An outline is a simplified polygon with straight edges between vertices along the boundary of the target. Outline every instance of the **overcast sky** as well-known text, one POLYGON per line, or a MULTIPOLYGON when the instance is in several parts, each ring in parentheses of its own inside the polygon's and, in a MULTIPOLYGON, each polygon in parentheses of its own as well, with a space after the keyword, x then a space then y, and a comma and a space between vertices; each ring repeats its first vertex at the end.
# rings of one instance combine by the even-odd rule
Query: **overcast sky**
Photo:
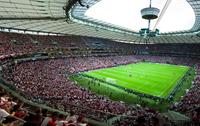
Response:
MULTIPOLYGON (((88 9, 85 14, 86 15, 93 18, 107 22, 113 24, 130 29, 134 31, 138 31, 142 28, 147 28, 148 26, 148 21, 145 20, 141 18, 141 12, 140 14, 141 9, 149 6, 149 0, 103 0, 88 9)), ((193 25, 195 21, 195 18, 194 11, 186 0, 172 0, 172 1, 165 14, 164 15, 157 28, 162 32, 167 32, 185 30, 189 30, 193 25)), ((152 0, 152 7, 156 7, 160 9, 160 12, 164 6, 164 5, 167 0, 152 0)), ((156 22, 156 20, 153 20, 151 24, 152 29, 156 22)))

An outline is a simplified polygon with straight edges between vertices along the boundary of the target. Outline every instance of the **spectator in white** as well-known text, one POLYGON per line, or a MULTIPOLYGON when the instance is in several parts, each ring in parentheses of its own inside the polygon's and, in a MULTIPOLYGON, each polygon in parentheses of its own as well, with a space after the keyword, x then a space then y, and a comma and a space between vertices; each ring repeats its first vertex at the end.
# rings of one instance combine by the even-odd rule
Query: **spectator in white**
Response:
POLYGON ((65 120, 65 116, 63 114, 59 114, 58 117, 57 121, 56 122, 56 126, 64 126, 66 122, 65 120))
POLYGON ((0 121, 1 123, 4 119, 5 121, 6 116, 7 117, 11 115, 6 111, 5 110, 5 109, 0 108, 0 121))

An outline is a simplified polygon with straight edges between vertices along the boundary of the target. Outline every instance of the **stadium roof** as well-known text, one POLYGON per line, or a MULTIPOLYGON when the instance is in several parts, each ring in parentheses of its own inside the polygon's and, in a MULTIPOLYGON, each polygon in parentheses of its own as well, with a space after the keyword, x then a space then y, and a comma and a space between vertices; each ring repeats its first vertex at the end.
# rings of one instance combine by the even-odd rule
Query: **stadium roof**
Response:
MULTIPOLYGON (((141 13, 141 9, 148 7, 149 7, 149 0, 101 0, 101 1, 97 3, 93 6, 89 7, 86 12, 85 15, 92 18, 113 24, 119 26, 126 28, 132 31, 138 32, 142 28, 148 27, 148 21, 143 19, 142 18, 141 13), (112 5, 112 8, 109 6, 112 5)), ((170 0, 169 5, 165 11, 162 17, 162 19, 160 15, 157 19, 151 20, 150 27, 150 29, 152 29, 157 25, 156 28, 160 30, 161 33, 172 32, 172 31, 176 32, 179 31, 188 30, 192 28, 194 24, 195 20, 195 15, 193 10, 189 3, 185 0, 170 0), (159 23, 157 23, 158 19, 160 20, 159 23)), ((166 2, 166 0, 152 0, 151 5, 153 7, 155 7, 159 9, 163 12, 163 8, 166 2)))
MULTIPOLYGON (((111 24, 95 20, 85 15, 85 12, 91 7, 97 3, 102 0, 9 0, 0 0, 0 26, 1 30, 7 30, 14 31, 19 30, 24 31, 27 33, 33 32, 38 33, 50 33, 70 35, 77 35, 97 37, 102 38, 106 38, 116 40, 123 42, 138 43, 143 43, 144 39, 139 34, 128 29, 121 28, 111 24), (73 5, 74 1, 78 2, 73 5), (66 12, 69 12, 69 14, 66 15, 66 12)), ((148 42, 151 43, 200 43, 200 0, 187 0, 193 9, 195 14, 195 22, 192 28, 186 31, 173 32, 169 33, 163 33, 156 37, 150 38, 148 42)))

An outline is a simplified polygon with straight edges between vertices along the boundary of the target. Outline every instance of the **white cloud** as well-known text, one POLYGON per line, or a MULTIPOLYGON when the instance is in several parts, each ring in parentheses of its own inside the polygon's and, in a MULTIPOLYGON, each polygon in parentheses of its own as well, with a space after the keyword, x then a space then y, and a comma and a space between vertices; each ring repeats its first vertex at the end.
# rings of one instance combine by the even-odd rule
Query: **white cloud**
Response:
MULTIPOLYGON (((140 14, 141 9, 149 6, 149 1, 147 0, 103 0, 88 9, 85 14, 87 16, 106 22, 113 24, 130 29, 134 31, 138 31, 142 28, 144 28, 148 27, 148 21, 145 20, 141 18, 141 12, 140 14)), ((195 21, 195 17, 194 12, 190 5, 188 4, 186 0, 172 0, 171 4, 170 5, 159 24, 157 28, 162 32, 168 32, 184 30, 189 30, 193 25, 195 21)), ((167 0, 152 0, 152 6, 159 8, 161 11, 163 7, 166 1, 167 0)), ((156 20, 153 20, 151 23, 151 27, 155 26, 156 20)))

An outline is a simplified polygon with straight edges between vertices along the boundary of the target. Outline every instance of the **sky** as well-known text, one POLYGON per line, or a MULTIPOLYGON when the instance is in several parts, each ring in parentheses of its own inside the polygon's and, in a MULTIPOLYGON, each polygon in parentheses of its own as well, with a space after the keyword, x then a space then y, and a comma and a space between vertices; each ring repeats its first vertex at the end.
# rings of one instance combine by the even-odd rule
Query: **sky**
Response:
MULTIPOLYGON (((147 28, 148 26, 148 21, 143 19, 142 19, 140 10, 146 7, 149 7, 149 0, 101 0, 101 1, 92 6, 86 11, 85 15, 89 17, 109 23, 122 27, 129 29, 129 30, 138 32, 141 28, 147 28)), ((191 29, 195 22, 195 15, 193 10, 189 4, 186 0, 172 0, 171 4, 169 6, 160 22, 157 27, 162 33, 167 32, 169 32, 187 30, 191 29)), ((167 0, 152 0, 152 7, 156 7, 157 8, 161 11, 165 4, 167 0)), ((157 20, 157 19, 151 21, 151 28, 153 28, 157 20)))

